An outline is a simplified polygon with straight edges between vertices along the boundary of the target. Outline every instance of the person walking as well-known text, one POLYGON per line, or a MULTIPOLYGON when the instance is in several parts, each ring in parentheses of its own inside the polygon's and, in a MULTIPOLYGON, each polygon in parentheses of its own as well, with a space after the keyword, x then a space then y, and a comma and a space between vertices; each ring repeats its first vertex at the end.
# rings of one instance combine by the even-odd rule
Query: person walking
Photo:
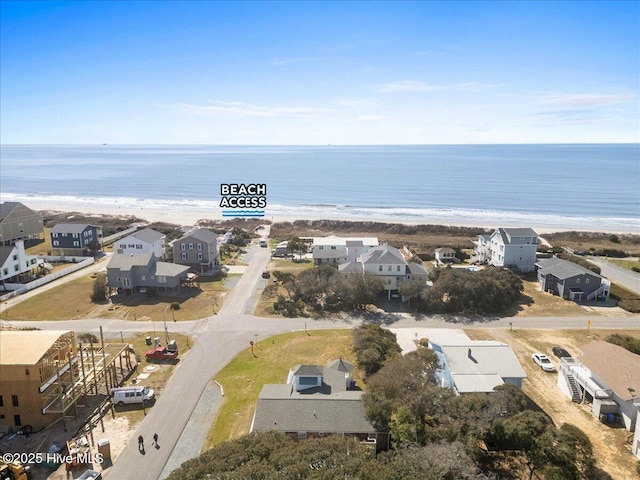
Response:
POLYGON ((142 435, 139 435, 138 440, 139 449, 142 450, 144 450, 144 440, 142 435))
POLYGON ((156 433, 154 433, 153 438, 153 445, 158 446, 158 434, 156 433))

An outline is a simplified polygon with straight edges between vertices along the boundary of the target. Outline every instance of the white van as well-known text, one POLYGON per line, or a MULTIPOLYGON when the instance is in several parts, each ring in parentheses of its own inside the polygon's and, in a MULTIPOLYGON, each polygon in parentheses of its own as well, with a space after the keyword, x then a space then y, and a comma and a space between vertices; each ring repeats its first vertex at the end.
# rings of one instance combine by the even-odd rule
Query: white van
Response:
POLYGON ((141 386, 131 386, 129 387, 111 388, 111 394, 113 398, 113 403, 120 406, 127 404, 147 402, 151 401, 154 397, 154 390, 141 386))
POLYGON ((264 238, 260 238, 259 243, 261 248, 262 247, 267 247, 267 240, 264 238))

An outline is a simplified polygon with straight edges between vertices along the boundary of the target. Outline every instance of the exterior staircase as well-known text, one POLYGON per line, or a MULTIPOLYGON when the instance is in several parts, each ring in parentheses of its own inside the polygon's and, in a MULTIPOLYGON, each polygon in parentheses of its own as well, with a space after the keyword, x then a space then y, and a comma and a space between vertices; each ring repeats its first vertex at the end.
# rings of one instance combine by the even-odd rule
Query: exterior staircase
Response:
POLYGON ((571 391, 572 401, 576 403, 581 403, 582 397, 580 393, 580 389, 576 380, 572 372, 568 369, 563 369, 564 376, 571 391))

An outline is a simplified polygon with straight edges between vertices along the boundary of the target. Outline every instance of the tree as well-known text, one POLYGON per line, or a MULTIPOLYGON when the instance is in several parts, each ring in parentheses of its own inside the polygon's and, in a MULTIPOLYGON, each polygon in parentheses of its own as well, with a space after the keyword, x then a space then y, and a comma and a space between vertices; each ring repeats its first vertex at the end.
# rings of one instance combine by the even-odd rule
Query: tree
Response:
POLYGON ((398 290, 401 295, 409 299, 409 304, 413 298, 419 303, 427 288, 424 281, 418 278, 414 278, 402 283, 398 286, 398 290))
POLYGON ((98 242, 94 240, 87 244, 87 248, 89 252, 91 255, 95 255, 99 252, 103 250, 99 242, 98 242))
POLYGON ((294 253, 298 253, 301 260, 303 254, 307 252, 307 247, 305 243, 298 237, 294 236, 289 238, 287 242, 287 251, 293 255, 294 253))
POLYGON ((375 303, 377 297, 384 289, 384 283, 382 279, 376 276, 368 274, 351 273, 346 276, 341 276, 339 282, 343 293, 342 297, 344 305, 353 309, 357 309, 361 310, 365 309, 367 305, 375 303))
POLYGON ((401 350, 396 340, 396 335, 392 332, 374 324, 364 324, 353 330, 354 345, 352 347, 355 354, 358 365, 365 370, 367 376, 371 375, 380 369, 387 361, 400 355, 401 350))
POLYGON ((101 302, 107 300, 107 278, 106 274, 101 272, 96 276, 90 296, 92 302, 101 302))

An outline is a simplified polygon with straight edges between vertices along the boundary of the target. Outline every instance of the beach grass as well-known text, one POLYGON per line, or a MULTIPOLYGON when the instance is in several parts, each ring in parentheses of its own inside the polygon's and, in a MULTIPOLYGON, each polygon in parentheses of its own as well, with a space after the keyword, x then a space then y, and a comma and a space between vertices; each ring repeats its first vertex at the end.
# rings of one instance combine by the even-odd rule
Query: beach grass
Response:
MULTIPOLYGON (((290 369, 299 364, 310 364, 325 365, 332 360, 342 358, 355 364, 355 357, 352 351, 353 338, 351 330, 324 330, 310 332, 310 336, 304 332, 293 332, 272 337, 258 342, 254 348, 255 357, 250 348, 237 355, 214 379, 224 387, 224 399, 215 420, 210 429, 204 450, 206 450, 220 443, 248 433, 261 389, 266 384, 285 384, 290 369)), ((361 373, 357 368, 353 375, 359 386, 363 386, 361 373)))
POLYGON ((624 268, 629 270, 633 270, 635 266, 636 269, 640 269, 640 261, 636 260, 630 260, 620 259, 608 258, 607 261, 616 265, 624 268))

